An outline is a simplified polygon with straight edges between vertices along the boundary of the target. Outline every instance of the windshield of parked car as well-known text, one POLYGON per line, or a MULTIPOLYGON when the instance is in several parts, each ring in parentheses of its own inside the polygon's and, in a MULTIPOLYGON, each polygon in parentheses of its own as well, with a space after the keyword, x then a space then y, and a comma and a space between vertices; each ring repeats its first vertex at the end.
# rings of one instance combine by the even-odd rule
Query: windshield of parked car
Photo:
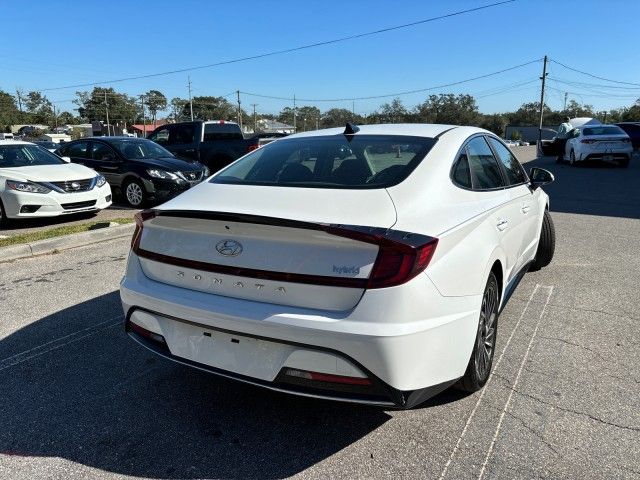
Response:
POLYGON ((355 135, 351 138, 344 135, 292 138, 284 138, 257 149, 220 172, 209 181, 213 183, 328 188, 382 188, 397 184, 406 178, 427 154, 437 140, 431 138, 404 136, 372 135, 355 135))
POLYGON ((130 160, 152 158, 160 158, 173 157, 173 154, 159 145, 149 140, 122 140, 124 141, 115 142, 116 147, 125 158, 130 160))
POLYGON ((596 135, 616 135, 625 134, 625 132, 620 128, 616 126, 600 126, 598 127, 589 127, 583 129, 583 135, 587 136, 596 135))
POLYGON ((67 163, 59 157, 41 147, 36 145, 22 144, 0 145, 0 168, 10 168, 32 166, 54 165, 67 163))

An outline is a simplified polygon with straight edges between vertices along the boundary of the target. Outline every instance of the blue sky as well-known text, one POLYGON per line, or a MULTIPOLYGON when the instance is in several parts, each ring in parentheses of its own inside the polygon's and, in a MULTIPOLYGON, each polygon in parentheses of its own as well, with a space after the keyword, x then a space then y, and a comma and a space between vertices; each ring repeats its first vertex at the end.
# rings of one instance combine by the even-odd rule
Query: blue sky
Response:
MULTIPOLYGON (((373 96, 429 87, 475 77, 548 56, 565 64, 607 78, 640 84, 640 51, 637 39, 640 2, 635 0, 522 0, 459 16, 332 45, 186 73, 111 84, 117 91, 135 95, 157 88, 168 97, 187 97, 187 75, 191 76, 193 95, 225 95, 238 90, 274 96, 321 99, 373 96)), ((17 86, 26 91, 133 76, 195 66, 352 35, 488 4, 496 0, 414 1, 351 0, 235 2, 182 0, 143 2, 124 1, 60 3, 53 9, 51 2, 34 0, 3 8, 2 36, 4 48, 0 52, 0 89, 14 93, 17 86)), ((521 103, 539 100, 541 61, 505 73, 453 87, 399 97, 410 107, 424 100, 429 93, 470 93, 476 96, 481 112, 490 113, 516 109, 521 103)), ((615 88, 602 87, 608 83, 587 77, 551 63, 547 102, 554 108, 561 108, 565 91, 576 101, 593 105, 599 110, 632 104, 640 94, 640 87, 619 85, 615 88)), ((353 108, 359 113, 369 113, 392 98, 334 102, 298 102, 298 106, 313 103, 323 110, 334 107, 353 108)), ((242 95, 243 108, 257 102, 259 112, 275 113, 291 102, 242 95)), ((87 87, 44 91, 60 110, 75 108, 70 102, 76 90, 91 90, 87 87)))

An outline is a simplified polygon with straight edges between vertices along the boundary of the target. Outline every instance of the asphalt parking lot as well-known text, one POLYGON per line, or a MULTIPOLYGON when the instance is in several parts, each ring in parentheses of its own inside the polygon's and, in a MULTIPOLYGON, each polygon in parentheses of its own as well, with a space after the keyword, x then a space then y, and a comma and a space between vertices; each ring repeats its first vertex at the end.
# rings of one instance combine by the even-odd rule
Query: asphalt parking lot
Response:
POLYGON ((0 264, 0 478, 162 478, 401 478, 640 478, 640 249, 640 160, 636 156, 627 170, 594 164, 579 169, 557 164, 550 158, 534 159, 534 146, 515 151, 527 165, 544 167, 554 172, 557 181, 547 187, 558 238, 554 262, 544 270, 527 274, 501 316, 493 375, 484 390, 468 396, 449 390, 411 411, 395 411, 294 397, 233 383, 155 357, 127 338, 122 327, 123 318, 117 291, 129 245, 127 238, 46 256, 0 264))

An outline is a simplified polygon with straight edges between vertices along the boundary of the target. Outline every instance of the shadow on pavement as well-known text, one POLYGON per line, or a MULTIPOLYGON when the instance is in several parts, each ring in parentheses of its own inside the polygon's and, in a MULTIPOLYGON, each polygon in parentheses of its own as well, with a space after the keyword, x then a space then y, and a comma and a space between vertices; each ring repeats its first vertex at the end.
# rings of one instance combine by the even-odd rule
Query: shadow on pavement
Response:
POLYGON ((541 157, 524 165, 527 170, 535 166, 547 169, 555 175, 555 182, 542 188, 550 195, 550 207, 552 212, 559 212, 603 216, 633 218, 640 218, 640 157, 636 155, 632 159, 628 168, 621 168, 615 165, 595 162, 589 162, 573 167, 566 163, 558 164, 554 157, 541 157))
POLYGON ((0 453, 18 456, 57 457, 118 474, 158 478, 279 478, 295 474, 332 455, 370 433, 391 419, 383 410, 368 407, 308 399, 275 393, 225 380, 157 358, 126 337, 122 327, 118 292, 113 292, 45 317, 0 341, 0 453), (42 348, 33 348, 51 341, 42 348), (16 355, 31 349, 28 354, 16 355))

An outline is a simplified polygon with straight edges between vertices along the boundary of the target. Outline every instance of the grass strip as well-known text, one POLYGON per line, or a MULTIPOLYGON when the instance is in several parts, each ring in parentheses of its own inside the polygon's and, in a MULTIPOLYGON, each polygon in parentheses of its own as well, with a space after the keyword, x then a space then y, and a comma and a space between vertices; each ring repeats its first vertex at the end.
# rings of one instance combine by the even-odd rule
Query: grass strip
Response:
POLYGON ((119 218, 107 221, 96 221, 79 224, 56 227, 23 234, 14 235, 7 238, 0 239, 0 247, 29 243, 36 241, 77 233, 106 228, 111 221, 120 224, 126 224, 133 223, 133 218, 129 217, 127 218, 119 218))

